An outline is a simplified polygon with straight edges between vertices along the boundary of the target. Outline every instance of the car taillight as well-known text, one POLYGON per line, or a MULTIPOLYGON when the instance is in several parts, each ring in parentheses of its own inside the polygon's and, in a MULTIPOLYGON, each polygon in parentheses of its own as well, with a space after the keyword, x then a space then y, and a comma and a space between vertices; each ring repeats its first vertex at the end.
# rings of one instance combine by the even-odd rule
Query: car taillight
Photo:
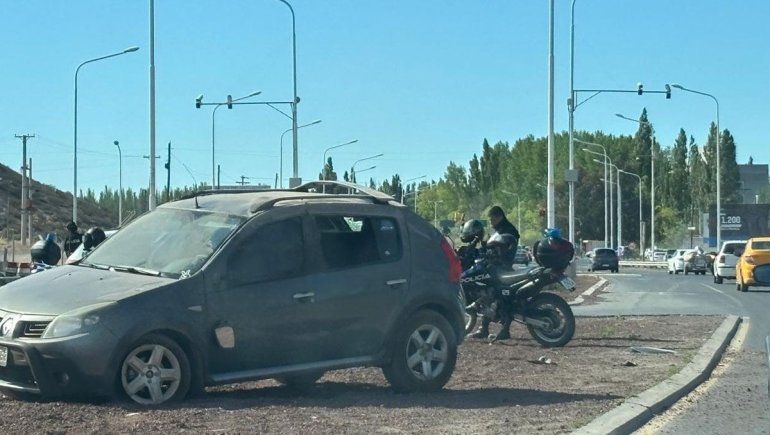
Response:
POLYGON ((744 256, 743 258, 746 263, 752 265, 756 265, 755 259, 751 256, 744 256))
POLYGON ((458 257, 455 252, 444 237, 441 241, 441 248, 448 262, 449 266, 449 278, 450 282, 455 283, 459 283, 462 272, 462 268, 461 263, 458 257))
POLYGON ((725 260, 726 256, 724 255, 720 255, 718 259, 718 262, 721 264, 725 264, 725 260))

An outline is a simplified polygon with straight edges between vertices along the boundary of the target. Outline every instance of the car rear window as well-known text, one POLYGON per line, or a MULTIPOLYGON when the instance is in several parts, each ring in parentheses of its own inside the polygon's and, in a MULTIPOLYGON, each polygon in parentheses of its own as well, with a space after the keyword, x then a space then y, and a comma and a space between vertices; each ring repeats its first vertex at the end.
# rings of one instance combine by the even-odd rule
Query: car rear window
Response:
POLYGON ((752 241, 752 249, 759 250, 770 250, 770 241, 752 241))
POLYGON ((616 256, 616 252, 614 250, 610 249, 597 249, 596 251, 596 255, 609 256, 616 256))
POLYGON ((385 217, 369 217, 334 215, 322 215, 315 218, 317 227, 320 233, 321 248, 325 263, 330 269, 347 268, 370 263, 395 261, 401 258, 402 252, 402 245, 397 224, 394 219, 385 217))
POLYGON ((724 245, 723 252, 725 254, 735 254, 736 249, 743 248, 745 247, 745 243, 729 243, 724 245))

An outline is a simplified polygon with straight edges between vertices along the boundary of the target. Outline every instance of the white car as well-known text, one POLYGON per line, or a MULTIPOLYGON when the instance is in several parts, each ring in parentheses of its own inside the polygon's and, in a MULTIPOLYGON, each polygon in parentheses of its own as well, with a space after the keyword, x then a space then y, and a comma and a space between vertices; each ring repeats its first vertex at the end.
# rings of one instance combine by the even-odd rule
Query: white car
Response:
POLYGON ((683 255, 690 250, 684 249, 677 249, 674 255, 667 260, 668 266, 668 274, 679 274, 680 272, 684 272, 685 261, 683 255))
POLYGON ((740 253, 744 250, 747 241, 745 240, 724 241, 721 248, 714 260, 713 267, 714 283, 722 284, 724 279, 735 279, 736 264, 740 255, 736 255, 736 250, 740 253))
POLYGON ((655 250, 653 254, 652 262, 653 261, 666 261, 666 251, 664 250, 655 250))

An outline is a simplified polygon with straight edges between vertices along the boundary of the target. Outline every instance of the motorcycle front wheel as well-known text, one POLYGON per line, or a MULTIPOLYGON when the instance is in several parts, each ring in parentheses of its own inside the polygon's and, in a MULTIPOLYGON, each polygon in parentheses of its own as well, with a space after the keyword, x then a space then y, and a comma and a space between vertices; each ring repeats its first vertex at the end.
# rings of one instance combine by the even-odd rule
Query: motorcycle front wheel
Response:
POLYGON ((561 347, 567 344, 573 337, 575 330, 575 319, 572 310, 566 301, 559 296, 553 293, 539 293, 528 303, 527 310, 527 317, 534 318, 549 323, 544 327, 527 324, 528 329, 533 338, 544 347, 561 347))

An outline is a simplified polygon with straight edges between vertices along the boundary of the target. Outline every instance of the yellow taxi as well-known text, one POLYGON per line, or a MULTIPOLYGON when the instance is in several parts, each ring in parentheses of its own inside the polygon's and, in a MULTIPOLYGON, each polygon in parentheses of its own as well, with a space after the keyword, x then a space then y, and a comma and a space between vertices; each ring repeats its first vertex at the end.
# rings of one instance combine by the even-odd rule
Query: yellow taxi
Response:
POLYGON ((756 237, 748 240, 744 250, 737 262, 736 267, 736 273, 737 291, 747 292, 750 286, 770 286, 770 237, 756 237))

